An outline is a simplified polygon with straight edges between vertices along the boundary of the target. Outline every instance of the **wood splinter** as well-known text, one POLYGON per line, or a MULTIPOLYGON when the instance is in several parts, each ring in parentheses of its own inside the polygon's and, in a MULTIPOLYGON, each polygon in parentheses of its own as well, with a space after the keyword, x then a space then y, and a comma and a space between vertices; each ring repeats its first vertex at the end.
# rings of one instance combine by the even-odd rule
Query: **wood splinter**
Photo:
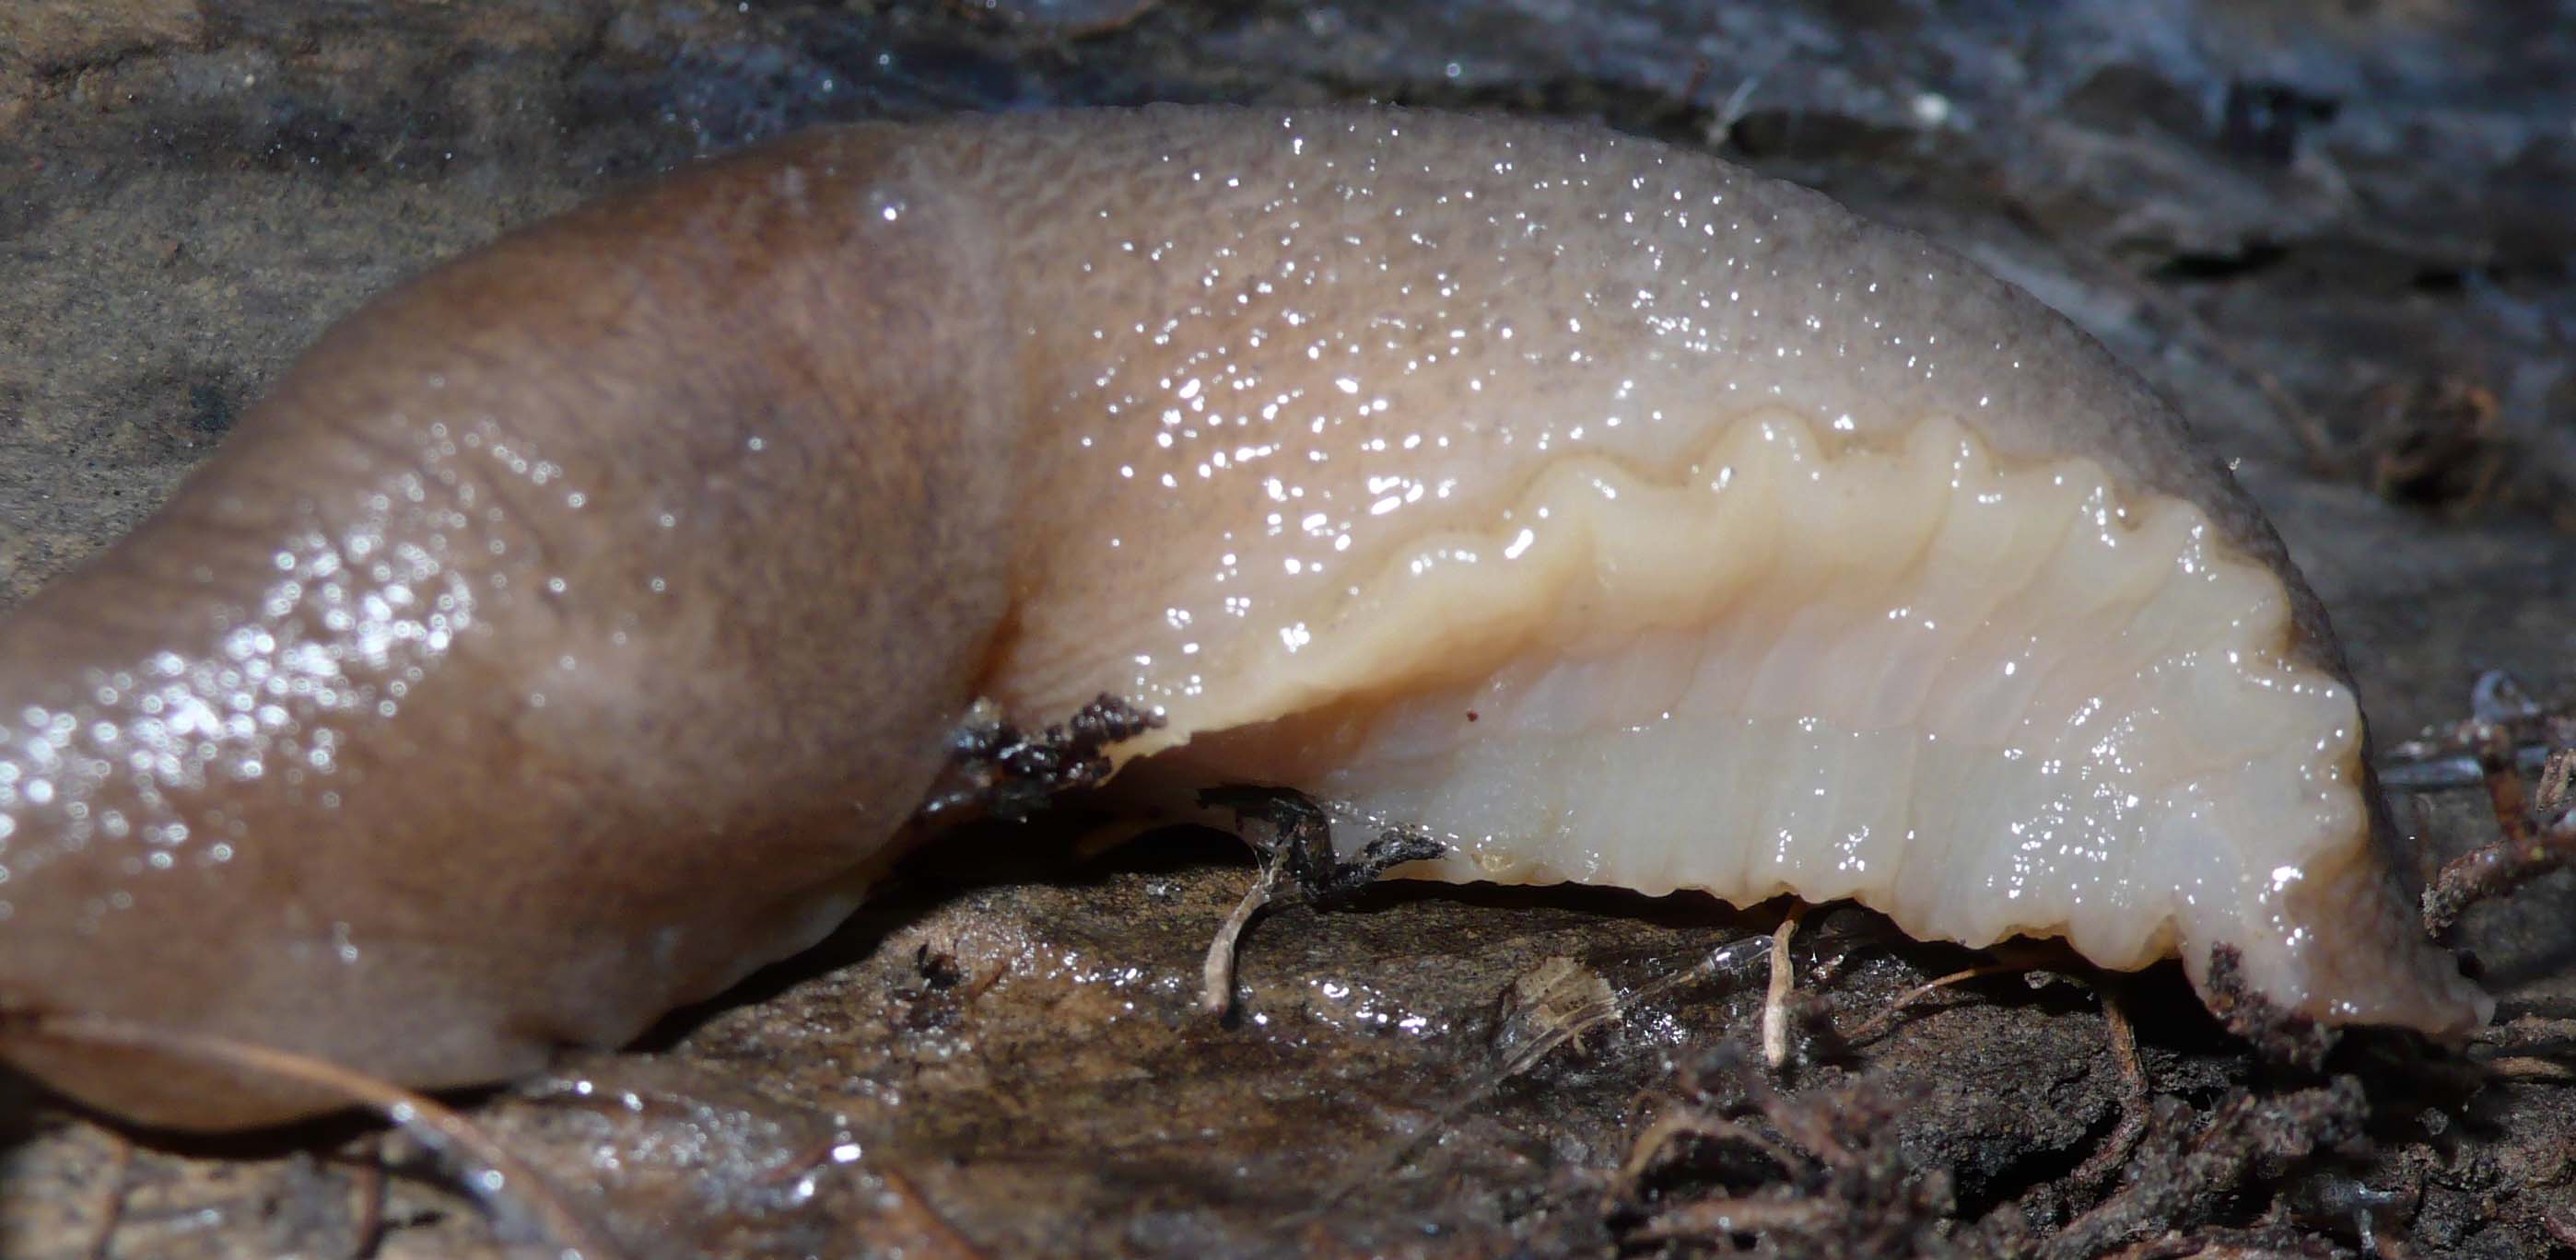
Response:
POLYGON ((1776 1072, 1783 1066, 1789 1055, 1787 999, 1794 988, 1794 966, 1790 951, 1791 940, 1807 908, 1800 903, 1792 905, 1773 934, 1770 958, 1770 971, 1761 1023, 1762 1050, 1765 1066, 1776 1072))
POLYGON ((2576 860, 2576 811, 2568 810, 2570 778, 2576 775, 2576 748, 2552 749, 2542 768, 2537 793, 2527 795, 2522 782, 2516 742, 2508 726, 2480 721, 2468 730, 2501 839, 2447 862, 2422 893, 2422 915, 2427 932, 2439 938, 2447 934, 2470 906, 2505 895, 2576 860))
POLYGON ((1310 904, 1327 909, 1340 907, 1389 870, 1408 863, 1435 859, 1447 853, 1447 846, 1416 830, 1388 829, 1349 860, 1340 859, 1332 846, 1330 818, 1312 799, 1291 789, 1229 784, 1199 792, 1202 808, 1231 810, 1237 818, 1237 834, 1261 857, 1261 872, 1213 938, 1203 965, 1202 1010, 1221 1018, 1232 1008, 1236 954, 1241 933, 1286 883, 1298 888, 1310 904))

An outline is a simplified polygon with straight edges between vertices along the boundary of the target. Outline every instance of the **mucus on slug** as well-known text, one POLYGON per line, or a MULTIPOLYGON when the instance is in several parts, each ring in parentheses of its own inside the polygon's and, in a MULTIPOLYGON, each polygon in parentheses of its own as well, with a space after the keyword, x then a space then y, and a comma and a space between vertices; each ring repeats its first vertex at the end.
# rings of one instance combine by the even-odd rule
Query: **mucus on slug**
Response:
MULTIPOLYGON (((566 1044, 607 1045, 817 938, 862 898, 915 805, 1017 809, 1069 781, 1172 803, 1214 782, 1273 782, 1324 801, 1346 849, 1387 825, 1421 824, 1452 851, 1411 875, 1863 900, 1922 936, 2061 935, 2104 966, 2233 955, 2246 988, 2298 1017, 2459 1033, 2488 1010, 2408 914, 2352 688, 2322 611, 2252 502, 2148 390, 2054 313, 1929 244, 1707 157, 1590 130, 1388 111, 1155 109, 818 130, 578 209, 421 276, 329 332, 150 523, 0 622, 1 1007, 136 1021, 286 1049, 424 1088, 514 1077, 566 1044), (980 696, 991 748, 1028 748, 1031 792, 943 780, 953 731, 980 696)), ((142 1123, 218 1129, 293 1117, 333 1100, 129 1048, 74 1052, 0 1031, 0 1055, 66 1093, 142 1123)))

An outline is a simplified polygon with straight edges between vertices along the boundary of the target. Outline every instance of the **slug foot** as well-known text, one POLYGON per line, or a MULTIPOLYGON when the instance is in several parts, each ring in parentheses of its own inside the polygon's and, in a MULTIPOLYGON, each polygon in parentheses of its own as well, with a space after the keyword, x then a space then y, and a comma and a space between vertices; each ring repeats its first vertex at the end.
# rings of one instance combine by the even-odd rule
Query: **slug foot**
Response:
POLYGON ((1232 1005, 1235 951, 1241 932, 1283 886, 1294 886, 1308 903, 1324 909, 1339 908, 1388 871, 1403 864, 1438 859, 1449 847, 1419 832, 1400 828, 1387 830, 1346 861, 1332 847, 1330 818, 1311 798, 1292 789, 1247 785, 1225 785, 1202 790, 1197 799, 1203 808, 1232 810, 1241 836, 1261 857, 1262 871, 1212 940, 1203 968, 1202 1009, 1221 1017, 1232 1005))
POLYGON ((2338 1031, 2311 1018, 2285 1010, 2245 983, 2242 956, 2233 947, 2222 945, 2211 950, 2206 977, 2199 986, 2204 1003, 2228 1032, 2250 1043, 2262 1059, 2312 1072, 2321 1070, 2326 1056, 2340 1040, 2338 1031))

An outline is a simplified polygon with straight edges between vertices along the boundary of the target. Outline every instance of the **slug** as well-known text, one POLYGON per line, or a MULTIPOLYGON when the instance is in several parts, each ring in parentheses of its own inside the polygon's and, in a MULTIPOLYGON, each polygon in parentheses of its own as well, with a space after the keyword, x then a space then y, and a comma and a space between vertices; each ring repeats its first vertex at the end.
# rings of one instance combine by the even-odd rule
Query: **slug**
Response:
POLYGON ((509 1079, 566 1045, 610 1046, 826 933, 902 844, 969 712, 1040 727, 1106 693, 1160 716, 1106 753, 1122 789, 1150 801, 1229 781, 1293 787, 1323 803, 1346 851, 1384 824, 1416 825, 1449 848, 1398 875, 1863 901, 1914 934, 1982 945, 2016 932, 2056 936, 2112 969, 2179 955, 2196 980, 2231 950, 2251 991, 2294 1016, 2460 1034, 2491 1008, 2419 930, 2399 888, 2354 691, 2323 612, 2254 504, 2150 391, 2062 318, 1941 249, 1710 157, 1576 127, 1386 111, 1157 108, 827 128, 698 167, 520 231, 386 294, 323 336, 154 518, 0 622, 0 1057, 74 1098, 141 1124, 210 1130, 287 1120, 338 1102, 294 1081, 47 1033, 45 1016, 89 1015, 279 1049, 421 1088, 509 1079))

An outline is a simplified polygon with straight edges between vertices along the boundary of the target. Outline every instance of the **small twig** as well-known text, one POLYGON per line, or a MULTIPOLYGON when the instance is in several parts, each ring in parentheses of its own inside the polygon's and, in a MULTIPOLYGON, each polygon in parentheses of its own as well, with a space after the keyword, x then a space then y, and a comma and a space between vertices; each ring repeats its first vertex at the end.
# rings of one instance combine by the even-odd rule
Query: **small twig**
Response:
POLYGON ((890 1215, 899 1218, 923 1244, 919 1250, 904 1248, 901 1254, 922 1256, 930 1260, 984 1260, 985 1254, 931 1206, 918 1187, 896 1169, 886 1166, 871 1170, 888 1190, 884 1198, 890 1215))
POLYGON ((1675 1138, 1687 1136, 1712 1140, 1735 1140, 1775 1161, 1786 1172, 1795 1173, 1805 1161, 1801 1155, 1783 1142, 1739 1121, 1683 1110, 1663 1113, 1635 1142, 1618 1178, 1620 1185, 1633 1187, 1675 1138))
POLYGON ((1287 884, 1293 884, 1310 904, 1329 909, 1346 904, 1393 867, 1433 859, 1447 853, 1447 846, 1415 830, 1387 829, 1346 861, 1333 848, 1331 820, 1315 801, 1292 789, 1230 784, 1201 790, 1198 801, 1203 808, 1224 808, 1234 812, 1238 836, 1262 858, 1262 873, 1214 938, 1203 966, 1202 1009, 1220 1017, 1231 1008, 1239 937, 1251 920, 1287 884), (1268 825, 1268 838, 1250 828, 1255 821, 1268 825))
POLYGON ((2539 1083, 2563 1083, 2576 1082, 2576 1068, 2554 1060, 2530 1056, 2509 1056, 2489 1060, 2482 1065, 2489 1075, 2501 1079, 2539 1083))
POLYGON ((1203 963, 1200 1006, 1207 1014, 1223 1017, 1232 1007, 1238 941, 1243 931, 1257 913, 1268 904, 1281 879, 1281 863, 1266 859, 1260 873, 1212 939, 1203 963))
POLYGON ((379 1252, 385 1225, 385 1202, 387 1186, 381 1134, 363 1139, 364 1150, 352 1159, 351 1260, 370 1260, 379 1252))
MULTIPOLYGON (((2474 732, 2479 763, 2501 839, 2449 861, 2425 888, 2420 911, 2427 931, 2437 937, 2446 933, 2470 906, 2508 893, 2576 859, 2576 822, 2562 815, 2545 826, 2536 825, 2532 803, 2525 793, 2511 735, 2502 725, 2482 723, 2474 732)), ((2553 753, 2542 774, 2554 796, 2564 796, 2570 752, 2553 753)))
POLYGON ((89 1242, 83 1253, 91 1260, 108 1260, 113 1239, 121 1221, 129 1187, 128 1181, 135 1154, 135 1144, 122 1134, 109 1131, 108 1136, 112 1144, 106 1174, 107 1186, 89 1242))
POLYGON ((1802 902, 1791 906, 1773 935, 1767 988, 1761 1023, 1762 1053, 1766 1066, 1776 1073, 1788 1058, 1789 1047, 1787 1001, 1794 987, 1794 966, 1790 949, 1791 941, 1806 908, 1802 902))
POLYGON ((2016 961, 1997 961, 1977 965, 1925 982, 1897 998, 1884 1009, 1847 1035, 1847 1040, 1855 1044, 1865 1042, 1885 1033, 1912 1004, 1938 990, 1970 980, 1990 976, 2023 973, 2039 969, 2038 964, 2016 961))
POLYGON ((2115 985, 2097 985, 2113 1060, 2127 1086, 2121 1100, 2121 1119, 2104 1146, 2077 1168, 2070 1181, 2087 1187, 2101 1181, 2128 1160, 2145 1135, 2151 1116, 2151 1085, 2139 1056, 2135 1030, 2115 985))
POLYGON ((466 1178, 466 1186, 480 1197, 492 1197, 515 1185, 514 1198, 527 1207, 565 1260, 615 1260, 619 1253, 531 1168, 460 1113, 421 1094, 319 1058, 206 1033, 164 1028, 97 1015, 41 1015, 23 1021, 14 1032, 89 1047, 110 1046, 142 1050, 230 1068, 247 1074, 297 1082, 379 1112, 434 1151, 454 1150, 485 1169, 489 1179, 466 1178))

